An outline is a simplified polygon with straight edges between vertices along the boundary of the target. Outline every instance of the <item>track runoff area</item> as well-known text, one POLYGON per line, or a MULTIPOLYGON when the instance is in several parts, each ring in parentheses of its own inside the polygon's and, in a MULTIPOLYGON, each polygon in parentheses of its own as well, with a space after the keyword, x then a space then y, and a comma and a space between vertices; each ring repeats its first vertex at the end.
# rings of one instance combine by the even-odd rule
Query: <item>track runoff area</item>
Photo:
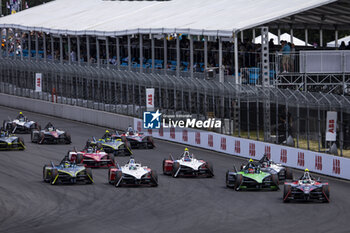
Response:
MULTIPOLYGON (((155 140, 156 149, 133 150, 135 160, 158 171, 159 187, 126 187, 116 188, 107 182, 107 169, 93 169, 94 185, 51 185, 42 181, 42 166, 52 161, 57 164, 71 148, 82 149, 88 139, 94 136, 99 137, 103 135, 105 128, 29 112, 24 112, 28 117, 43 126, 48 122, 52 122, 55 126, 67 130, 72 136, 72 145, 42 145, 30 143, 30 134, 22 135, 26 144, 26 151, 1 151, 0 176, 0 232, 114 232, 289 232, 297 229, 309 232, 349 232, 350 226, 350 182, 327 177, 320 177, 329 181, 330 187, 330 203, 299 202, 295 203, 282 203, 283 184, 280 191, 236 191, 225 187, 225 174, 228 169, 232 170, 233 166, 239 167, 246 160, 223 154, 191 147, 188 148, 196 157, 213 163, 215 176, 211 178, 174 178, 162 174, 162 162, 170 153, 176 156, 184 152, 184 145, 155 140)), ((0 107, 0 119, 4 120, 17 115, 20 110, 0 107)), ((128 161, 129 157, 116 157, 116 161, 122 165, 128 161)), ((301 172, 293 170, 295 177, 301 176, 301 172)))

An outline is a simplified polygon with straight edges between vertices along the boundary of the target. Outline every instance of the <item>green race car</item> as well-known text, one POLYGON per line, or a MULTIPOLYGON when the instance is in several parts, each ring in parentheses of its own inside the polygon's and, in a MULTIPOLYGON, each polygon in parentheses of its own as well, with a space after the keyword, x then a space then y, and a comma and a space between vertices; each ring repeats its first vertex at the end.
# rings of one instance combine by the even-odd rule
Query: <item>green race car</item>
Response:
POLYGON ((261 171, 260 166, 255 165, 251 159, 248 164, 240 171, 237 172, 235 166, 233 171, 227 171, 226 176, 226 186, 229 188, 234 188, 236 191, 241 190, 271 190, 275 191, 279 189, 279 180, 277 174, 272 174, 261 171))
POLYGON ((0 130, 0 150, 24 150, 25 148, 23 138, 15 136, 16 135, 12 134, 8 131, 6 131, 0 130))
POLYGON ((115 156, 122 155, 128 156, 132 155, 131 148, 130 150, 130 145, 128 141, 124 141, 124 142, 120 139, 116 139, 112 137, 108 138, 104 138, 96 140, 94 137, 92 141, 89 141, 86 143, 93 147, 103 148, 103 152, 104 151, 107 153, 111 153, 115 155, 115 156))

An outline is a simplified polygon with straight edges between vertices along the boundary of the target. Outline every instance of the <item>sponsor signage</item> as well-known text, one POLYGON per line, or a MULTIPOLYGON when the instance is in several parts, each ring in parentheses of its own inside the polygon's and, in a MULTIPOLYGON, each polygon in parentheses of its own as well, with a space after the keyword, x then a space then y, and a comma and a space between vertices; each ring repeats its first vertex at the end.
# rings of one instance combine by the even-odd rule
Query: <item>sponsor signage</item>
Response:
POLYGON ((154 97, 155 89, 153 88, 146 88, 146 107, 147 111, 154 111, 155 106, 154 105, 154 97))
POLYGON ((36 73, 35 76, 35 92, 42 92, 42 73, 36 73))
POLYGON ((326 141, 336 141, 336 128, 337 116, 337 112, 329 111, 327 113, 327 122, 326 137, 326 141))

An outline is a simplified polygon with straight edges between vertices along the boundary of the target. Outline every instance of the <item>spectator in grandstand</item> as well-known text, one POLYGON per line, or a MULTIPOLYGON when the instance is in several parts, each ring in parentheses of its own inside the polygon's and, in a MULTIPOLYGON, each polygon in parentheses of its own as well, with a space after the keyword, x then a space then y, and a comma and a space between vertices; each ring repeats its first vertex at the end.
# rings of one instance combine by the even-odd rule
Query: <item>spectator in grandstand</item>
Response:
POLYGON ((343 41, 342 41, 340 46, 339 49, 340 50, 345 50, 346 48, 345 42, 343 41))
POLYGON ((270 51, 274 51, 275 47, 274 44, 274 40, 272 37, 269 42, 269 49, 270 51))
POLYGON ((70 54, 71 60, 73 62, 77 61, 76 60, 76 54, 74 50, 72 50, 70 54))
POLYGON ((287 72, 289 71, 290 55, 290 51, 291 49, 287 42, 288 41, 281 41, 282 45, 282 47, 280 51, 282 52, 282 60, 283 72, 287 72))
POLYGON ((291 49, 290 58, 290 70, 291 72, 295 72, 294 67, 295 69, 295 60, 296 52, 294 43, 291 43, 290 45, 291 49))

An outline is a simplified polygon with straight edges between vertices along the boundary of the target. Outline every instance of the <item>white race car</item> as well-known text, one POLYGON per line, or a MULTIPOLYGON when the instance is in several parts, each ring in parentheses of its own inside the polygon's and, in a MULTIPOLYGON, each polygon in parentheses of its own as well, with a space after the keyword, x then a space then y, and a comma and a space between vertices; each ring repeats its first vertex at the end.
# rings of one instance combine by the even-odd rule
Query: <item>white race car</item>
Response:
MULTIPOLYGON (((267 155, 265 153, 262 158, 255 164, 261 167, 261 171, 266 172, 272 174, 277 174, 280 181, 281 180, 292 180, 293 178, 292 170, 286 167, 285 167, 281 164, 276 163, 268 159, 267 155)), ((244 164, 240 167, 243 169, 244 168, 244 164)))
POLYGON ((40 127, 36 122, 32 121, 29 121, 26 117, 21 114, 16 119, 7 121, 6 120, 3 122, 3 126, 4 130, 7 130, 13 133, 31 133, 31 131, 35 129, 39 129, 40 131, 40 127))
POLYGON ((128 163, 120 167, 118 164, 117 167, 109 168, 108 179, 109 183, 115 185, 115 187, 119 187, 123 185, 148 185, 153 187, 158 186, 158 177, 156 171, 151 169, 146 166, 142 166, 140 163, 136 163, 132 157, 128 163))
POLYGON ((212 177, 214 176, 213 169, 213 165, 210 163, 203 160, 197 159, 195 158, 193 154, 190 154, 187 148, 186 148, 184 152, 180 157, 180 158, 176 160, 171 156, 171 158, 169 159, 164 159, 163 162, 163 173, 166 175, 172 175, 173 177, 184 176, 199 176, 212 177))

